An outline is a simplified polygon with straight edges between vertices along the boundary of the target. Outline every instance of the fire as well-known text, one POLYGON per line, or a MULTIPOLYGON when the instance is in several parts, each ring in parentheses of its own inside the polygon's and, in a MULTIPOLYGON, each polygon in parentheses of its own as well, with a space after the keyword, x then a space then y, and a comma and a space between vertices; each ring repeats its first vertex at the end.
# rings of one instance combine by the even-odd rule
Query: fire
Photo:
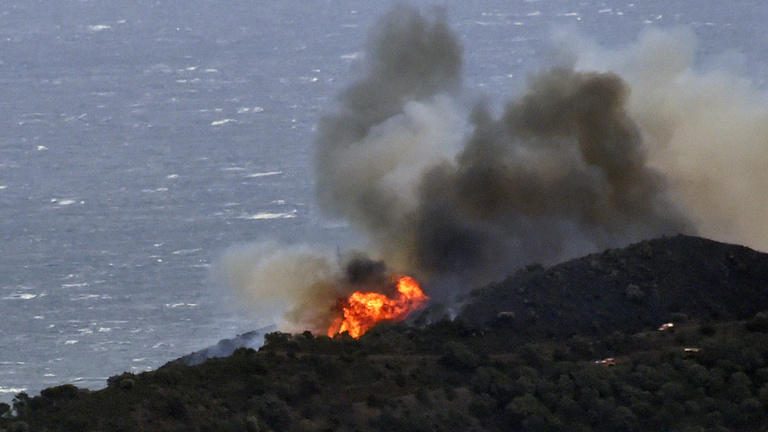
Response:
POLYGON ((424 306, 429 299, 415 279, 408 276, 399 276, 396 282, 396 292, 393 298, 377 292, 354 291, 342 304, 342 316, 336 318, 328 330, 329 337, 346 332, 352 337, 356 339, 360 337, 380 322, 385 320, 394 321, 400 321, 406 318, 412 311, 417 310, 424 306))

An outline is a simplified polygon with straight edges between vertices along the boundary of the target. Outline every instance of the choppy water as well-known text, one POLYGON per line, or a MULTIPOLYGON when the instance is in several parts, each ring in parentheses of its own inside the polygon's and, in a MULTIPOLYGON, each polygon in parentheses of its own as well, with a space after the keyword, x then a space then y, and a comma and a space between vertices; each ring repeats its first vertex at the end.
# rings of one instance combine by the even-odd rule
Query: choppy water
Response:
MULTIPOLYGON (((252 327, 256 325, 230 311, 208 279, 209 267, 223 249, 235 243, 265 238, 342 243, 352 236, 343 225, 322 219, 313 202, 311 170, 313 124, 338 89, 353 76, 367 27, 388 8, 387 2, 353 1, 167 1, 7 0, 0 4, 0 342, 0 399, 8 400, 15 392, 66 382, 98 387, 106 377, 126 370, 143 371, 252 327)), ((451 23, 460 34, 466 50, 467 79, 472 87, 495 97, 516 92, 549 51, 547 41, 550 30, 571 25, 609 46, 627 42, 648 26, 689 25, 701 39, 702 59, 723 53, 742 62, 747 75, 763 86, 768 72, 768 34, 763 31, 768 9, 762 1, 500 1, 446 2, 451 23)))

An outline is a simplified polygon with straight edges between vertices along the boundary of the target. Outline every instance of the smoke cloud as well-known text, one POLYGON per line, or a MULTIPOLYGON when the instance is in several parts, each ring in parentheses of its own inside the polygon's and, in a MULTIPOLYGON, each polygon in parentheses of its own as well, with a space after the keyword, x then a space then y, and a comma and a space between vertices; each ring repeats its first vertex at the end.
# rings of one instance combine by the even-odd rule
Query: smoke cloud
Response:
POLYGON ((225 285, 235 290, 239 298, 245 301, 248 313, 255 319, 275 322, 280 329, 289 331, 318 330, 327 327, 330 322, 329 314, 334 307, 339 297, 344 294, 341 286, 335 283, 338 278, 336 264, 328 251, 303 245, 287 246, 272 242, 264 242, 230 248, 221 258, 215 267, 215 278, 225 285))
POLYGON ((385 254, 389 260, 401 255, 400 263, 409 258, 400 247, 387 239, 401 237, 403 230, 411 230, 413 212, 419 206, 418 185, 426 169, 452 156, 460 146, 463 138, 465 119, 452 99, 460 92, 462 59, 460 46, 441 16, 430 21, 411 8, 398 7, 382 19, 373 31, 367 47, 365 76, 342 92, 337 112, 321 119, 318 129, 316 160, 316 175, 318 202, 326 213, 347 219, 370 237, 375 249, 386 249, 385 254))
POLYGON ((321 121, 317 149, 317 185, 320 204, 328 213, 346 218, 371 237, 373 249, 391 263, 408 268, 422 278, 452 280, 469 287, 504 276, 513 269, 533 261, 552 262, 585 252, 623 244, 647 237, 694 230, 683 213, 674 206, 663 175, 648 165, 641 132, 626 110, 629 90, 623 80, 614 74, 579 72, 570 67, 548 71, 533 79, 525 96, 509 103, 498 119, 482 104, 466 116, 459 108, 461 59, 459 43, 440 16, 430 21, 411 8, 399 7, 382 20, 369 45, 367 74, 341 94, 339 110, 321 121))
POLYGON ((367 45, 363 75, 338 95, 338 105, 319 121, 315 167, 318 204, 329 215, 346 219, 367 238, 366 252, 380 262, 359 254, 340 261, 306 247, 281 248, 274 245, 232 251, 221 262, 229 283, 269 310, 287 310, 283 328, 325 330, 337 299, 360 287, 382 290, 390 272, 413 274, 426 284, 430 297, 445 301, 455 294, 503 277, 519 267, 534 262, 549 263, 651 237, 686 232, 768 248, 768 232, 759 228, 768 214, 768 195, 759 193, 768 183, 768 110, 749 83, 734 75, 716 71, 698 74, 693 68, 695 38, 684 32, 648 32, 631 48, 609 52, 584 39, 570 37, 565 45, 571 59, 568 65, 546 70, 531 78, 527 90, 497 115, 483 103, 468 109, 462 101, 468 92, 462 86, 462 48, 440 12, 430 17, 402 5, 385 16, 373 30, 367 45))
POLYGON ((737 68, 722 61, 708 68, 696 67, 696 37, 687 29, 664 31, 656 29, 642 34, 636 43, 620 51, 603 50, 598 45, 587 40, 570 37, 572 51, 578 53, 576 68, 590 70, 613 70, 621 74, 632 89, 627 106, 628 113, 639 125, 648 154, 649 163, 666 176, 672 192, 702 235, 718 240, 742 244, 768 251, 768 232, 763 226, 768 217, 768 195, 764 192, 768 184, 768 106, 765 92, 737 72, 737 68))
POLYGON ((281 330, 296 332, 310 330, 316 333, 325 333, 339 309, 339 300, 356 291, 370 291, 391 294, 394 290, 391 271, 383 261, 374 260, 359 252, 354 252, 344 257, 334 257, 329 251, 304 245, 286 246, 271 242, 263 242, 230 248, 221 258, 216 266, 216 277, 227 286, 235 289, 238 296, 246 302, 247 312, 256 319, 276 323, 281 330))

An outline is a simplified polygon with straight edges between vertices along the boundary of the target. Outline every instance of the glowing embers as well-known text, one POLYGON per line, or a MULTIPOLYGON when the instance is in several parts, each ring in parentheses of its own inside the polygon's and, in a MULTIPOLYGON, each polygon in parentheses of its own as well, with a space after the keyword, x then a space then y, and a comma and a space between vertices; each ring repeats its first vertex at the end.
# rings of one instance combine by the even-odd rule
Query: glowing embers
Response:
POLYGON ((415 279, 408 276, 401 276, 396 278, 394 295, 390 297, 384 294, 376 292, 355 291, 346 299, 341 301, 339 310, 340 314, 333 322, 326 333, 331 337, 337 334, 347 333, 354 338, 358 338, 382 321, 400 321, 406 318, 412 311, 417 310, 424 306, 429 299, 415 279))

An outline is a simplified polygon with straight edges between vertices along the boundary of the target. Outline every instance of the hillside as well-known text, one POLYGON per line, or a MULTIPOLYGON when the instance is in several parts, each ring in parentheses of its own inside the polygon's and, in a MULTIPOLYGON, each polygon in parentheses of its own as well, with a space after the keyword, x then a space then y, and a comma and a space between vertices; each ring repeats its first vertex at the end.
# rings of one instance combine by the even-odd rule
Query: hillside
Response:
POLYGON ((471 298, 460 314, 460 318, 475 325, 502 325, 527 334, 567 336, 574 334, 605 335, 615 331, 632 332, 656 328, 662 323, 689 316, 701 320, 721 320, 744 319, 768 307, 768 255, 747 248, 695 237, 680 235, 673 237, 646 241, 621 249, 612 249, 550 267, 530 266, 499 283, 474 291, 471 298))
POLYGON ((187 358, 171 362, 154 372, 113 376, 105 390, 89 391, 66 385, 45 390, 38 396, 17 395, 13 414, 7 411, 0 421, 0 428, 9 431, 394 431, 637 431, 660 430, 701 431, 754 431, 768 428, 768 317, 766 300, 768 256, 744 248, 692 237, 680 236, 649 241, 575 260, 546 269, 531 267, 474 294, 458 318, 419 326, 400 324, 381 325, 360 339, 270 333, 259 351, 241 347, 230 357, 212 359, 191 367, 187 358), (659 324, 672 321, 676 325, 658 331, 659 324))

